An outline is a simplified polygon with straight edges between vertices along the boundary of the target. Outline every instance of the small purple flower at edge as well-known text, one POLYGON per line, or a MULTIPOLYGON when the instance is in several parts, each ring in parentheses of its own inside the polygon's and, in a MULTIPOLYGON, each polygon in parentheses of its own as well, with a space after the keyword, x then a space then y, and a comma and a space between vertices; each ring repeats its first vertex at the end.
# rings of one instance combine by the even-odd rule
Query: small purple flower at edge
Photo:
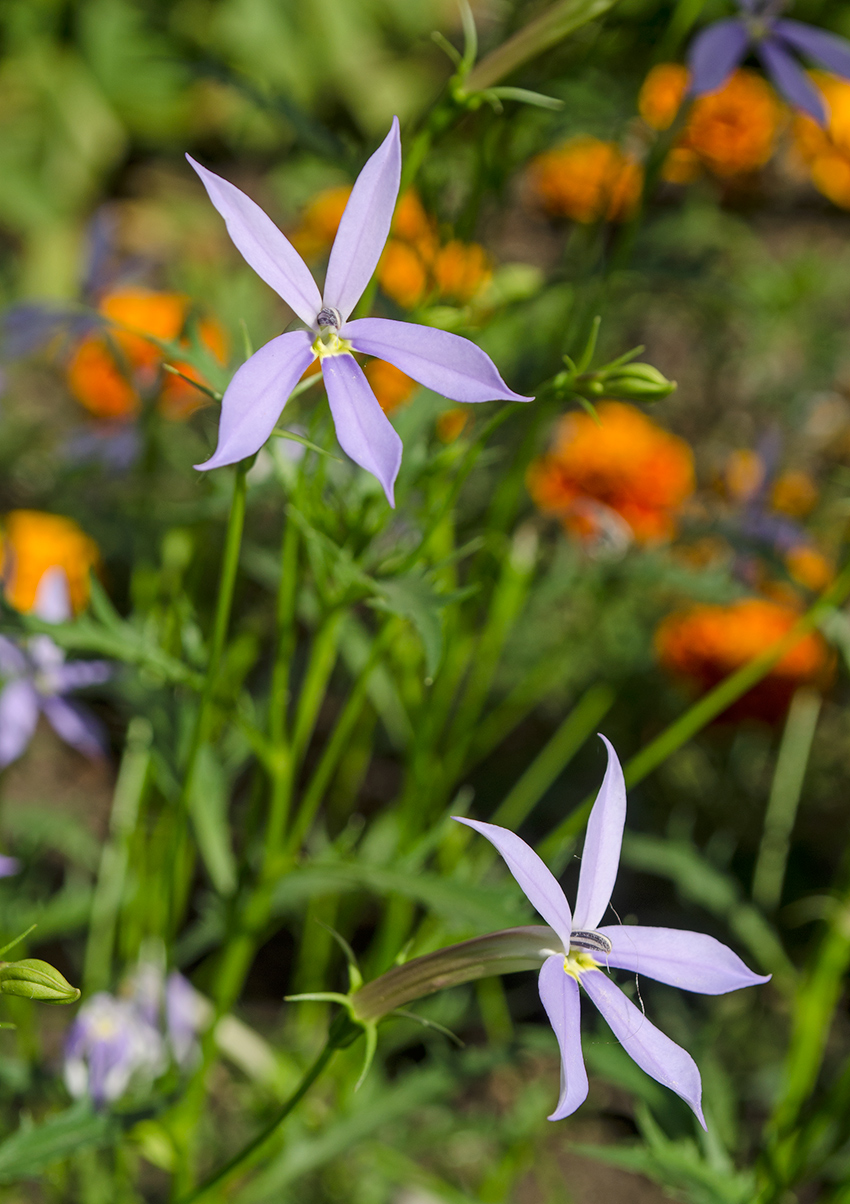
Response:
POLYGON ((829 117, 823 97, 800 66, 795 56, 802 54, 839 76, 850 79, 850 42, 839 36, 801 22, 776 16, 779 5, 773 0, 738 0, 741 13, 738 17, 717 20, 701 31, 690 45, 687 62, 691 74, 690 95, 698 96, 719 89, 745 57, 752 46, 777 88, 794 107, 802 110, 824 127, 829 117))
POLYGON ((580 872, 576 906, 572 914, 560 885, 538 855, 520 838, 505 828, 454 816, 486 837, 497 849, 530 902, 559 937, 563 948, 554 948, 540 970, 539 994, 560 1045, 562 1064, 561 1096, 550 1120, 560 1120, 577 1110, 588 1094, 588 1081, 581 1050, 579 989, 581 985, 628 1054, 648 1074, 677 1093, 691 1107, 704 1129, 699 1071, 691 1056, 654 1026, 604 972, 613 968, 639 973, 676 987, 706 994, 720 994, 769 980, 769 976, 754 975, 734 952, 709 935, 673 929, 625 925, 598 927, 607 909, 617 875, 626 810, 626 791, 621 765, 610 743, 602 737, 608 749, 608 768, 589 819, 580 872))
POLYGON ((255 453, 268 439, 296 382, 318 356, 339 444, 349 457, 381 482, 390 505, 394 505, 394 484, 401 462, 402 444, 351 352, 356 351, 388 361, 427 388, 454 401, 470 403, 497 400, 530 401, 507 387, 489 356, 469 340, 435 328, 381 318, 348 319, 372 277, 388 236, 400 184, 401 150, 398 121, 395 117, 389 134, 358 175, 343 214, 329 259, 323 296, 300 255, 259 206, 237 188, 188 157, 222 218, 236 247, 259 276, 282 297, 309 329, 285 333, 271 340, 238 369, 223 397, 217 449, 211 459, 197 467, 206 470, 237 462, 255 453))

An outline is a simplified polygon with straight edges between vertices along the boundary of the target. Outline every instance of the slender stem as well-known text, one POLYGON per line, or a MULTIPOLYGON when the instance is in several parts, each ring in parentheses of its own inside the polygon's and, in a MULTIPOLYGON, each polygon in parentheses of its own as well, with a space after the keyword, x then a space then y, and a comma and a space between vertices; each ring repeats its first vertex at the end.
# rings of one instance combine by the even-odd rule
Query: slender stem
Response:
POLYGON ((286 719, 289 696, 289 683, 291 663, 294 647, 299 532, 296 523, 288 516, 285 523, 281 551, 281 577, 278 589, 277 604, 277 646, 269 707, 269 735, 273 745, 284 744, 286 729, 286 719))
POLYGON ((775 910, 780 903, 791 837, 822 700, 818 693, 802 687, 795 694, 790 707, 777 759, 754 876, 752 892, 754 901, 768 912, 775 910))

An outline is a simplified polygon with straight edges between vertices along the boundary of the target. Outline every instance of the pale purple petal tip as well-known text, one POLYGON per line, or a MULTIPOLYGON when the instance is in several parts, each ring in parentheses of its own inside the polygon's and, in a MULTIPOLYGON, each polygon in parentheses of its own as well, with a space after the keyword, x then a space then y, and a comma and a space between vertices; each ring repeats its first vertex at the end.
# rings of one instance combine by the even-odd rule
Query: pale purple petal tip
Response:
POLYGON ((0 854, 0 878, 13 876, 19 872, 21 867, 20 861, 16 858, 0 854))
POLYGON ((716 995, 767 982, 772 977, 754 974, 732 950, 709 935, 681 930, 630 925, 611 925, 598 930, 611 941, 612 950, 605 960, 609 966, 637 973, 686 990, 705 994, 716 995))
POLYGON ((356 180, 342 216, 330 255, 322 304, 338 309, 345 322, 373 275, 388 237, 399 188, 401 171, 401 148, 398 118, 394 117, 389 133, 382 144, 367 162, 356 180))
POLYGON ((217 449, 209 460, 194 467, 206 470, 236 463, 255 453, 267 440, 279 417, 294 386, 315 357, 311 349, 311 334, 305 331, 295 331, 278 336, 266 344, 239 368, 223 396, 217 449))
POLYGON ((65 693, 71 690, 80 689, 106 682, 112 676, 113 666, 107 661, 86 661, 81 660, 64 663, 53 671, 53 677, 57 693, 65 693))
POLYGON ((540 857, 517 835, 502 827, 461 817, 452 817, 483 835, 492 843, 505 861, 511 873, 532 905, 554 930, 562 942, 565 952, 569 947, 572 919, 570 909, 560 885, 540 857))
POLYGON ((106 744, 105 733, 95 718, 74 704, 58 697, 48 697, 41 700, 42 711, 59 737, 85 756, 95 760, 105 755, 106 744))
POLYGON ((608 751, 608 763, 604 779, 590 815, 582 857, 578 889, 573 923, 576 928, 595 928, 602 918, 609 904, 617 874, 626 814, 626 790, 622 769, 615 750, 606 737, 600 735, 608 751))
POLYGON ((312 275, 298 253, 264 211, 250 198, 233 184, 205 168, 187 155, 187 159, 201 179, 213 205, 224 219, 231 239, 244 258, 259 276, 285 300, 302 321, 312 326, 321 307, 321 296, 312 275))
POLYGON ((61 567, 54 565, 45 571, 37 587, 32 613, 46 622, 57 623, 64 622, 71 618, 72 612, 67 575, 61 567))
POLYGON ((530 401, 534 398, 517 394, 508 388, 490 357, 471 341, 445 331, 410 323, 385 319, 367 318, 347 323, 340 333, 350 340, 355 350, 386 360, 429 389, 454 401, 472 403, 494 400, 530 401))
POLYGON ((394 506, 394 483, 400 467, 402 455, 402 441, 381 408, 361 368, 350 354, 325 357, 322 367, 326 390, 338 440, 345 453, 361 467, 376 477, 383 487, 390 506, 394 506))
POLYGON ((847 39, 826 31, 792 19, 780 19, 775 22, 773 28, 774 35, 790 46, 814 60, 828 70, 845 78, 850 78, 850 43, 847 39))
POLYGON ((688 55, 690 78, 689 93, 695 97, 717 90, 724 84, 745 55, 749 41, 748 31, 740 19, 728 18, 713 23, 701 31, 691 44, 688 55))
POLYGON ((806 113, 822 126, 827 125, 827 113, 825 103, 821 94, 795 60, 778 39, 767 39, 758 44, 757 52, 776 87, 783 94, 790 104, 806 113))
POLYGON ((545 961, 540 971, 538 985, 540 997, 558 1041, 561 1055, 561 1089, 557 1107, 547 1119, 554 1121, 562 1119, 576 1111, 588 1095, 588 1080, 581 1049, 580 1030, 580 1002, 578 985, 573 977, 565 973, 563 955, 554 955, 545 961))
POLYGON ((646 1017, 602 971, 590 971, 582 975, 581 983, 618 1040, 632 1059, 649 1075, 678 1094, 693 1110, 702 1127, 706 1127, 701 1105, 701 1082, 698 1068, 690 1055, 653 1025, 646 1017))
POLYGON ((26 749, 35 731, 38 719, 39 707, 38 696, 32 684, 26 680, 14 680, 5 686, 0 694, 0 768, 6 767, 21 756, 26 749))

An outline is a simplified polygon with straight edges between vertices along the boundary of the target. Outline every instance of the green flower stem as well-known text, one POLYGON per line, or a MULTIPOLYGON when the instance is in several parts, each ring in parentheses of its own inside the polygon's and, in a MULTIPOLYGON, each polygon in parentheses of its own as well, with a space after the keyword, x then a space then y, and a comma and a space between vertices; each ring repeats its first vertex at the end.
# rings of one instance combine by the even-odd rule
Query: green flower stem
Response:
POLYGON ((269 735, 273 746, 281 746, 285 741, 291 664, 295 641, 295 614, 299 544, 299 533, 297 524, 288 516, 285 522, 281 551, 281 575, 277 598, 277 646, 269 705, 269 735))
POLYGON ((178 1198, 178 1204, 195 1204, 223 1187, 237 1175, 245 1172, 256 1162, 281 1125, 286 1120, 327 1066, 337 1050, 344 1048, 358 1038, 363 1031, 361 1026, 353 1024, 347 1013, 341 1013, 332 1026, 325 1046, 304 1075, 299 1085, 268 1126, 206 1181, 188 1194, 178 1198))
MULTIPOLYGON (((830 611, 845 601, 850 594, 850 563, 848 563, 830 586, 785 636, 717 685, 624 765, 625 782, 629 786, 639 783, 709 723, 766 676, 801 639, 813 631, 830 611)), ((558 870, 564 866, 570 855, 575 838, 584 826, 593 804, 594 796, 589 796, 543 841, 538 851, 558 870)))
POLYGON ((771 913, 780 903, 792 832, 801 795, 813 739, 822 703, 821 695, 811 689, 801 688, 795 694, 789 710, 777 759, 753 881, 752 898, 764 910, 771 913))

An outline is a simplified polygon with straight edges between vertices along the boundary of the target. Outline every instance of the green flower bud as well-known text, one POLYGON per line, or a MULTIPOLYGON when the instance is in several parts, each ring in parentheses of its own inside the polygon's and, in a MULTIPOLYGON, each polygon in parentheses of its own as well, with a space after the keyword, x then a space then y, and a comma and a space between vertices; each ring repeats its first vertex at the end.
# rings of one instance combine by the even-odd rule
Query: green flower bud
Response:
POLYGON ((676 383, 667 380, 659 370, 650 364, 637 362, 624 364, 605 377, 602 388, 605 396, 610 398, 643 402, 652 402, 666 397, 676 389, 676 383))
POLYGON ((0 993, 57 1004, 72 1003, 80 997, 80 990, 68 983, 61 973, 49 964, 39 959, 24 959, 16 962, 0 963, 0 993))

